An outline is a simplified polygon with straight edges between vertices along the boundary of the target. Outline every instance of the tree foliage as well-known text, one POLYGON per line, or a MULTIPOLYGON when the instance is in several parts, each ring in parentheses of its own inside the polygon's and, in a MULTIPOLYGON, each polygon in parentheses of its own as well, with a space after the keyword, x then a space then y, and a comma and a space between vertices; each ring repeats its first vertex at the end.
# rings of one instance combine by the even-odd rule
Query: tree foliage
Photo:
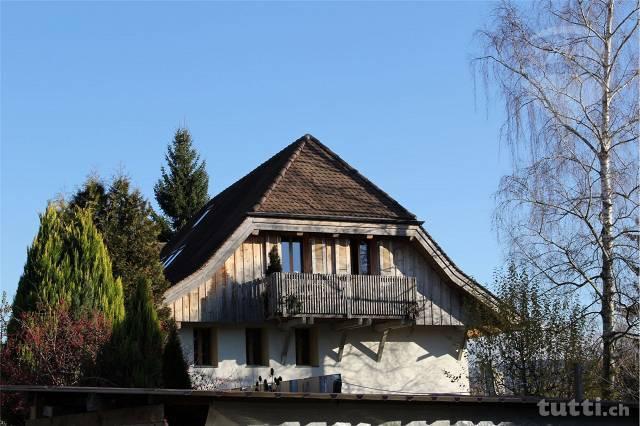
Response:
POLYGON ((269 252, 268 257, 269 255, 269 262, 266 273, 268 275, 275 272, 282 272, 282 266, 281 261, 278 250, 278 247, 274 245, 269 252))
MULTIPOLYGON (((497 315, 498 329, 484 329, 483 335, 469 342, 470 379, 474 392, 484 394, 513 394, 527 396, 560 397, 573 397, 574 387, 574 366, 578 364, 584 367, 587 391, 597 390, 597 381, 593 374, 597 366, 597 353, 591 345, 590 329, 580 310, 579 304, 570 298, 547 291, 535 280, 530 279, 526 271, 520 270, 512 263, 506 272, 495 275, 499 304, 497 315)), ((487 321, 480 321, 480 330, 487 321)))
POLYGON ((190 218, 208 202, 208 175, 205 168, 205 161, 201 161, 197 151, 193 148, 190 132, 184 128, 180 128, 175 131, 174 139, 168 147, 166 156, 167 168, 161 167, 161 177, 154 187, 155 196, 159 205, 171 222, 174 233, 179 231, 190 218))
POLYGON ((18 324, 17 332, 10 335, 2 351, 2 378, 6 383, 17 384, 68 386, 80 384, 83 378, 95 372, 97 356, 103 344, 107 342, 111 334, 111 324, 100 311, 86 312, 75 316, 65 301, 53 307, 43 306, 39 311, 22 312, 17 320, 18 324))
POLYGON ((493 82, 504 101, 507 119, 503 133, 513 149, 513 172, 502 179, 497 196, 496 220, 502 236, 512 249, 511 255, 527 262, 534 273, 566 291, 576 290, 587 300, 584 314, 600 316, 602 366, 601 383, 603 397, 609 398, 615 383, 615 345, 621 339, 638 338, 638 302, 636 288, 640 272, 638 212, 639 203, 638 168, 638 118, 640 113, 638 91, 638 1, 617 2, 613 0, 593 1, 566 0, 529 3, 502 2, 495 8, 495 19, 489 28, 478 33, 484 50, 475 61, 487 83, 493 82))
POLYGON ((104 347, 100 360, 101 376, 118 386, 129 387, 160 387, 162 383, 162 361, 163 339, 157 313, 153 301, 149 279, 145 277, 139 277, 136 283, 135 290, 128 305, 127 314, 124 321, 114 327, 111 341, 104 347))
POLYGON ((154 219, 155 214, 148 202, 137 189, 132 189, 130 181, 126 176, 121 175, 114 178, 108 187, 96 177, 89 178, 78 192, 72 197, 71 205, 85 208, 91 211, 96 225, 102 234, 112 261, 114 275, 122 280, 126 304, 133 294, 138 277, 145 277, 150 279, 155 306, 161 310, 163 294, 168 286, 160 261, 160 247, 158 243, 158 236, 161 230, 154 219))
MULTIPOLYGON (((1 384, 30 385, 69 386, 91 383, 95 372, 97 355, 111 334, 111 324, 100 311, 93 312, 73 313, 66 302, 62 302, 55 306, 43 306, 36 311, 24 311, 15 319, 17 331, 9 335, 0 350, 0 380, 1 384)), ((20 394, 4 393, 0 401, 0 411, 2 418, 10 424, 22 424, 28 409, 26 398, 20 394)))
POLYGON ((15 319, 19 318, 22 313, 54 308, 61 302, 68 304, 70 311, 75 314, 93 313, 95 311, 103 312, 107 320, 116 323, 124 317, 123 293, 121 281, 113 276, 111 261, 101 235, 94 225, 89 211, 82 209, 65 209, 64 205, 50 204, 44 213, 40 215, 40 227, 37 235, 28 250, 26 263, 17 290, 13 305, 13 318, 10 325, 10 332, 14 331, 15 319))
POLYGON ((192 385, 188 370, 188 366, 183 353, 176 327, 175 326, 170 329, 163 353, 162 360, 163 384, 165 388, 178 389, 191 389, 192 385))

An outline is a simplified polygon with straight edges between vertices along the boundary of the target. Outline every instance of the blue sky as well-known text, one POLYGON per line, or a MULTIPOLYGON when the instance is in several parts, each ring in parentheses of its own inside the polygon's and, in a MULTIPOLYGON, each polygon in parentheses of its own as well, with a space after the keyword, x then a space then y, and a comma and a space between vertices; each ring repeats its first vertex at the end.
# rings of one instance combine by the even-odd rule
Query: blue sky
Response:
POLYGON ((305 132, 314 135, 426 222, 425 227, 457 264, 482 283, 490 282, 494 268, 502 264, 502 253, 491 227, 492 196, 508 162, 498 143, 503 113, 499 106, 486 103, 481 92, 474 102, 474 85, 468 59, 474 51, 473 32, 488 22, 491 3, 481 2, 364 3, 313 3, 125 2, 1 3, 1 231, 0 276, 2 288, 13 295, 39 221, 37 215, 56 194, 73 192, 92 171, 108 177, 123 168, 147 197, 153 198, 152 186, 158 177, 166 147, 176 127, 186 123, 211 175, 210 194, 214 195, 305 132))

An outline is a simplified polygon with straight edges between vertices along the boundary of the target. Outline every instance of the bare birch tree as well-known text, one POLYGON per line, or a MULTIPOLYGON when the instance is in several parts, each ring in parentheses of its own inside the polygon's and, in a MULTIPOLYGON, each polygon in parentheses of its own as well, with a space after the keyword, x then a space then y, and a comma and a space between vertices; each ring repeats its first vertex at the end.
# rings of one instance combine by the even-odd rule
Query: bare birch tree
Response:
POLYGON ((565 0, 516 4, 504 1, 495 9, 494 22, 478 34, 484 52, 471 62, 483 79, 486 89, 494 82, 507 110, 503 136, 512 148, 513 172, 502 178, 497 195, 496 222, 500 237, 508 241, 513 255, 525 260, 545 279, 562 290, 580 291, 586 304, 584 315, 598 315, 601 321, 602 357, 601 385, 603 397, 611 397, 614 382, 615 344, 620 338, 638 338, 638 300, 637 283, 639 275, 638 176, 638 0, 565 0))

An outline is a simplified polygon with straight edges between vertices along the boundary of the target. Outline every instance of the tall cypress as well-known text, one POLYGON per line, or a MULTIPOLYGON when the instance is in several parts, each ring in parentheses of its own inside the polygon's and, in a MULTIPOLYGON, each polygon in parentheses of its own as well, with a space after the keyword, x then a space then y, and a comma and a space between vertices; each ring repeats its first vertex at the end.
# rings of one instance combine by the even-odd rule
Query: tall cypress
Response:
POLYGON ((158 203, 165 214, 170 219, 174 233, 178 231, 192 216, 208 202, 208 175, 205 169, 205 161, 201 161, 199 155, 192 145, 191 135, 186 128, 180 128, 175 131, 174 139, 167 149, 167 153, 165 157, 167 164, 167 169, 163 166, 161 170, 161 177, 154 187, 155 196, 158 203))
POLYGON ((114 329, 111 341, 104 349, 100 361, 102 377, 107 379, 115 385, 127 387, 159 387, 162 383, 162 361, 163 339, 157 314, 153 302, 149 278, 141 277, 136 281, 135 290, 129 303, 125 320, 114 329))
POLYGON ((191 381, 189 376, 187 363, 184 357, 176 327, 171 327, 163 353, 162 363, 163 379, 164 388, 179 389, 191 389, 191 381))
POLYGON ((96 310, 103 312, 110 321, 119 322, 124 316, 123 293, 121 281, 113 277, 111 261, 101 235, 94 225, 90 212, 83 209, 68 209, 60 203, 51 203, 40 217, 40 229, 27 253, 27 260, 19 282, 13 306, 13 317, 11 328, 15 327, 15 319, 23 312, 56 306, 62 301, 68 303, 73 313, 89 312, 96 310))

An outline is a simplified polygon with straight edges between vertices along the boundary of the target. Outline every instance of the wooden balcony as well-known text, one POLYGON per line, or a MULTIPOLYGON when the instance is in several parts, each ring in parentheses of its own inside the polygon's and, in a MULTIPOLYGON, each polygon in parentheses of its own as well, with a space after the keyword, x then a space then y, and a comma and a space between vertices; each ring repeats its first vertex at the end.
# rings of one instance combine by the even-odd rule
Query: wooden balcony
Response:
POLYGON ((414 277, 404 277, 373 275, 349 275, 294 273, 275 273, 265 278, 267 318, 302 317, 396 319, 414 318, 416 310, 416 281, 414 277))

